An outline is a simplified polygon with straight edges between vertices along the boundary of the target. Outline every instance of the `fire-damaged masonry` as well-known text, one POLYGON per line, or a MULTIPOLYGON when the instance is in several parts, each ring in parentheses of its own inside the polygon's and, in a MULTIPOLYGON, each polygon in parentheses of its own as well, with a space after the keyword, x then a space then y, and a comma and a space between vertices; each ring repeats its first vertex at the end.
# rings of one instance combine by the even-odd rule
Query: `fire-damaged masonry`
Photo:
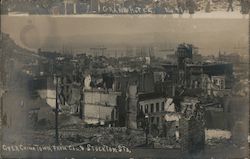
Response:
POLYGON ((80 53, 73 53, 65 48, 61 51, 50 51, 43 48, 38 49, 36 54, 17 45, 8 34, 1 32, 1 57, 0 68, 1 78, 0 83, 2 137, 1 151, 6 155, 12 155, 19 152, 28 153, 42 152, 49 153, 67 152, 71 154, 75 153, 79 156, 86 153, 93 157, 92 152, 98 152, 101 156, 106 153, 122 153, 132 156, 136 154, 150 153, 156 151, 165 155, 169 154, 175 158, 188 154, 202 154, 213 157, 207 154, 218 153, 218 150, 228 148, 231 152, 245 157, 248 152, 247 141, 248 131, 246 114, 249 94, 248 65, 249 61, 241 54, 220 51, 212 56, 205 56, 196 45, 185 43, 179 43, 162 58, 155 56, 157 51, 162 53, 162 49, 154 47, 129 48, 115 49, 114 56, 108 54, 110 50, 102 46, 89 48, 80 53))

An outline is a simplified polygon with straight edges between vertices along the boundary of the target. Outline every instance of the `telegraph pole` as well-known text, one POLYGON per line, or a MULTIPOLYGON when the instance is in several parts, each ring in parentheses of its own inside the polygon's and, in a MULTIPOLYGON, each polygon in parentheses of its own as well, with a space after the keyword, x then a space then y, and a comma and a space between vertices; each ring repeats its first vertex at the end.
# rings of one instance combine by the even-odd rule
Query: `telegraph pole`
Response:
POLYGON ((146 145, 148 145, 148 141, 149 127, 149 116, 147 113, 145 116, 145 126, 146 140, 146 145))
POLYGON ((80 109, 79 113, 81 113, 79 115, 80 119, 83 119, 83 113, 84 99, 84 92, 83 87, 81 87, 80 94, 81 95, 79 105, 80 103, 80 109))
MULTIPOLYGON (((5 66, 4 68, 5 60, 5 56, 2 50, 0 50, 1 52, 1 71, 0 69, 1 77, 1 87, 3 88, 0 88, 4 93, 5 85, 5 66)), ((0 92, 1 104, 0 102, 1 106, 0 108, 1 114, 1 121, 2 123, 3 115, 3 93, 0 92)))
MULTIPOLYGON (((4 96, 6 89, 6 73, 5 68, 6 60, 6 56, 5 52, 1 47, 0 50, 0 130, 1 128, 0 134, 1 132, 0 137, 0 147, 1 145, 0 152, 1 150, 0 155, 0 159, 2 156, 1 157, 2 151, 2 147, 3 141, 2 143, 3 135, 3 128, 5 123, 4 122, 4 117, 3 119, 4 113, 4 96)), ((3 36, 1 32, 0 35, 0 40, 3 40, 3 36)), ((1 31, 1 27, 0 29, 1 31)), ((2 4, 2 1, 1 2, 2 4)))
POLYGON ((59 110, 58 99, 58 77, 56 74, 56 101, 55 116, 55 142, 57 146, 59 144, 59 140, 58 125, 58 114, 59 110))
POLYGON ((90 0, 91 5, 90 3, 91 11, 91 15, 93 12, 93 4, 92 0, 90 0))

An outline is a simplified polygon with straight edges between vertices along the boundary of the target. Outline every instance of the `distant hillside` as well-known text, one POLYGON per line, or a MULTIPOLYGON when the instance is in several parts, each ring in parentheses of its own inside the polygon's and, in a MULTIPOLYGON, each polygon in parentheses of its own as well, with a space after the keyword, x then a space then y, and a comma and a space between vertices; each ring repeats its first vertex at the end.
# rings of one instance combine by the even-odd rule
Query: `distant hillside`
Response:
POLYGON ((2 50, 1 54, 2 53, 6 55, 4 56, 7 58, 13 58, 17 60, 30 60, 35 58, 39 58, 39 56, 35 54, 35 53, 31 51, 21 47, 16 44, 9 36, 10 35, 1 32, 1 41, 0 46, 2 50))

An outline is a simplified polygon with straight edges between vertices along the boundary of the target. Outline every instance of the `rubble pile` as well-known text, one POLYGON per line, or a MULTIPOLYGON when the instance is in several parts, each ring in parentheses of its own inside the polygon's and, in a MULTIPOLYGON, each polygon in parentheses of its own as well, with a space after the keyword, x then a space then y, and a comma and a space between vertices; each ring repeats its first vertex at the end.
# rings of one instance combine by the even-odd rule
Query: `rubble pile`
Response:
MULTIPOLYGON (((172 13, 172 11, 176 11, 177 3, 184 3, 196 2, 197 9, 204 9, 208 2, 212 3, 211 6, 218 8, 216 9, 225 10, 227 7, 228 0, 224 0, 186 0, 154 0, 136 1, 124 0, 122 1, 107 0, 103 1, 100 1, 95 5, 99 7, 93 7, 91 12, 88 8, 92 5, 92 1, 79 2, 75 4, 77 5, 75 12, 70 7, 67 11, 68 14, 76 13, 74 14, 99 13, 97 14, 104 13, 110 13, 115 14, 120 13, 125 10, 128 10, 132 8, 136 8, 138 9, 125 13, 131 13, 135 14, 140 13, 152 13, 152 11, 147 8, 152 8, 153 9, 161 6, 169 10, 167 13, 172 13)), ((9 12, 23 12, 33 14, 61 14, 65 13, 62 2, 58 0, 51 1, 28 1, 24 0, 17 5, 11 1, 4 1, 2 5, 4 6, 3 14, 7 14, 9 12)), ((233 2, 239 4, 239 0, 233 2)))
POLYGON ((134 132, 128 132, 126 128, 122 127, 112 128, 108 128, 99 127, 95 128, 84 128, 76 130, 73 130, 69 131, 69 129, 63 131, 60 136, 62 142, 71 143, 85 144, 89 143, 95 145, 107 145, 112 146, 125 145, 131 147, 132 147, 145 143, 145 141, 144 132, 140 131, 134 132))
POLYGON ((46 145, 50 144, 53 145, 55 141, 55 138, 54 131, 49 132, 47 131, 11 131, 4 131, 3 143, 10 144, 33 144, 46 145))
MULTIPOLYGON (((84 144, 101 145, 105 145, 114 146, 123 145, 129 147, 137 147, 145 144, 146 143, 146 139, 145 132, 141 130, 128 130, 127 128, 123 127, 118 127, 114 128, 114 127, 109 128, 105 127, 99 127, 95 128, 91 128, 69 129, 69 128, 62 130, 60 130, 60 140, 62 144, 79 144, 86 145, 84 144)), ((149 144, 156 148, 175 148, 179 147, 179 143, 175 140, 175 137, 171 138, 172 137, 164 138, 154 137, 150 135, 149 136, 148 138, 149 144)))
POLYGON ((206 143, 207 146, 214 146, 225 145, 230 144, 230 140, 225 138, 213 138, 206 141, 206 143))
POLYGON ((180 148, 180 146, 179 141, 178 143, 175 139, 175 137, 171 137, 173 138, 154 138, 152 139, 154 147, 155 148, 180 148))
MULTIPOLYGON (((211 11, 226 11, 228 7, 228 0, 212 0, 212 3, 210 5, 211 11)), ((206 6, 208 5, 206 4, 207 2, 203 0, 198 0, 197 3, 197 10, 201 11, 205 10, 206 6)), ((238 8, 240 5, 240 1, 236 0, 235 2, 234 0, 233 6, 234 8, 238 8)))
POLYGON ((212 146, 220 144, 224 144, 223 143, 225 144, 230 142, 231 136, 232 135, 230 131, 221 130, 217 129, 218 130, 207 130, 205 131, 206 135, 206 143, 208 146, 212 146))
POLYGON ((43 132, 31 133, 27 135, 30 135, 31 141, 29 141, 33 144, 47 145, 49 144, 53 145, 55 142, 55 137, 54 133, 48 134, 47 135, 46 131, 43 132))

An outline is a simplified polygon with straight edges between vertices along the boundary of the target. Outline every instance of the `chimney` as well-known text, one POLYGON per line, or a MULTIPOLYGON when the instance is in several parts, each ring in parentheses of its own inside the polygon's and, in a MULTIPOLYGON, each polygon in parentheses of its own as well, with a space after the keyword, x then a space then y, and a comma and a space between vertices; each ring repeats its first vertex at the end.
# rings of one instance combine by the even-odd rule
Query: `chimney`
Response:
POLYGON ((130 85, 128 91, 128 100, 127 104, 128 102, 127 109, 127 127, 130 129, 136 129, 137 127, 137 123, 136 119, 137 113, 138 95, 137 90, 137 85, 130 85))

